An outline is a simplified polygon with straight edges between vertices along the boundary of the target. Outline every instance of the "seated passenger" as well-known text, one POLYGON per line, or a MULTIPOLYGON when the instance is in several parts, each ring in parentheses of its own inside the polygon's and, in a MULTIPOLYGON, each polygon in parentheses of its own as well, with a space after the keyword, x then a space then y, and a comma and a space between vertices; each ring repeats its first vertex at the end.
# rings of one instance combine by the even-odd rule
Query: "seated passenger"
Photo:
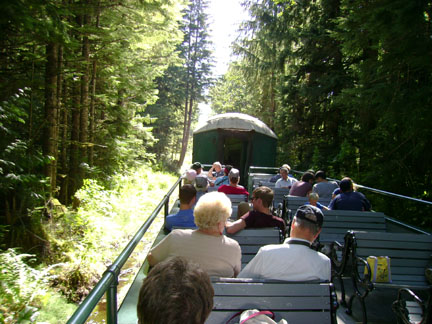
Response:
POLYGON ((289 189, 292 187, 293 183, 297 182, 297 180, 293 178, 289 178, 288 176, 289 170, 286 168, 281 168, 280 171, 281 178, 277 180, 275 184, 275 188, 285 188, 289 189))
POLYGON ((183 184, 189 184, 193 185, 195 184, 196 172, 195 170, 191 169, 187 171, 186 170, 185 176, 183 180, 183 184))
POLYGON ((212 180, 216 180, 216 178, 224 176, 224 171, 222 170, 222 166, 220 162, 214 162, 207 174, 208 179, 212 180))
POLYGON ((231 214, 231 202, 225 194, 214 192, 204 194, 197 203, 194 209, 194 213, 195 223, 198 228, 197 230, 187 229, 175 229, 160 242, 156 246, 152 248, 147 258, 150 265, 152 266, 172 256, 182 256, 199 264, 210 276, 231 277, 236 277, 241 268, 241 252, 239 244, 234 240, 223 235, 223 231, 227 220, 231 214))
POLYGON ((332 199, 334 199, 339 193, 340 195, 340 191, 341 192, 339 187, 335 189, 332 193, 332 199))
POLYGON ((197 192, 194 186, 189 184, 181 186, 179 195, 180 205, 180 210, 176 214, 168 215, 165 220, 165 228, 169 231, 171 231, 173 226, 185 227, 189 227, 196 228, 194 221, 193 211, 193 207, 196 201, 196 196, 197 192))
POLYGON ((329 181, 326 179, 326 175, 324 171, 320 170, 315 173, 315 179, 316 183, 313 187, 313 192, 318 194, 320 198, 332 198, 332 194, 335 189, 339 188, 338 184, 337 183, 333 181, 329 181))
POLYGON ((295 281, 318 280, 331 281, 331 263, 329 258, 323 254, 312 249, 311 245, 318 236, 321 230, 324 218, 323 213, 317 207, 304 205, 298 209, 291 225, 290 237, 281 244, 268 245, 261 247, 257 254, 246 266, 240 273, 238 277, 247 278, 256 278, 295 281))
POLYGON ((353 191, 353 181, 347 177, 342 179, 339 185, 340 189, 340 193, 331 201, 329 205, 329 209, 334 210, 346 210, 367 211, 371 211, 371 205, 365 195, 359 192, 353 191))
POLYGON ((325 206, 318 202, 319 198, 319 195, 316 193, 313 192, 308 195, 309 202, 305 204, 307 205, 311 205, 317 207, 321 210, 328 210, 330 209, 326 206, 325 206))
POLYGON ((230 165, 226 165, 224 169, 224 176, 220 177, 217 178, 214 182, 214 186, 217 187, 221 186, 222 185, 229 185, 229 179, 228 175, 231 170, 233 167, 230 165))
POLYGON ((232 168, 229 173, 228 176, 230 183, 229 185, 223 185, 218 188, 218 192, 222 192, 228 195, 229 194, 234 194, 249 195, 249 192, 242 186, 238 184, 240 179, 240 174, 238 169, 232 168))
POLYGON ((269 209, 272 203, 273 199, 273 192, 270 188, 263 186, 255 188, 252 194, 252 200, 253 210, 247 213, 242 216, 236 221, 232 223, 228 223, 226 227, 227 233, 233 234, 245 228, 279 227, 285 233, 285 223, 283 219, 276 216, 272 215, 269 209))
POLYGON ((297 182, 298 180, 291 176, 289 173, 291 169, 291 167, 287 164, 283 164, 279 169, 279 173, 271 178, 269 181, 270 182, 276 183, 281 177, 282 179, 281 169, 284 168, 288 170, 288 178, 293 182, 297 182))
POLYGON ((196 171, 195 184, 196 190, 202 192, 206 192, 208 187, 210 184, 206 174, 202 171, 202 166, 200 162, 195 162, 190 168, 196 171))
POLYGON ((302 176, 301 181, 295 182, 292 186, 290 190, 289 195, 296 196, 305 197, 312 191, 314 179, 314 174, 310 172, 305 172, 302 176))
POLYGON ((214 290, 209 277, 207 273, 201 269, 198 265, 180 257, 174 257, 166 260, 158 264, 149 272, 140 289, 137 307, 138 324, 157 324, 161 323, 182 324, 186 323, 197 324, 204 324, 210 313, 213 307, 214 290))

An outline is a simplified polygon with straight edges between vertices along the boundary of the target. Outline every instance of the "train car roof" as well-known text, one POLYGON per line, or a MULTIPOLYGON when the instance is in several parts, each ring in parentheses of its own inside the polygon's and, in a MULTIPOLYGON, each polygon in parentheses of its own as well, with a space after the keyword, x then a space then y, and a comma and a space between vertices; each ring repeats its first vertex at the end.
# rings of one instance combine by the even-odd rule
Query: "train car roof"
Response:
POLYGON ((254 131, 268 136, 277 139, 277 137, 273 131, 264 123, 260 120, 256 118, 246 114, 240 113, 227 113, 223 114, 219 114, 209 118, 205 122, 198 125, 193 134, 195 134, 217 129, 232 129, 239 130, 254 131))

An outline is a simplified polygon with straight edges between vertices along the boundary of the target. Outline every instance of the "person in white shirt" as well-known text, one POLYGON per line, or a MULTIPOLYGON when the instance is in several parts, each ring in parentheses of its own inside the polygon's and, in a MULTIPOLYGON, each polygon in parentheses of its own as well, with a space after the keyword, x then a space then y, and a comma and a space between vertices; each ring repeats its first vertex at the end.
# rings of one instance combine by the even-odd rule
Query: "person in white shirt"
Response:
POLYGON ((296 182, 297 182, 297 180, 288 176, 289 170, 286 168, 281 168, 280 171, 281 178, 277 180, 275 184, 275 188, 286 188, 290 189, 293 183, 296 182))
POLYGON ((298 281, 318 280, 327 281, 331 281, 331 264, 330 260, 326 255, 311 249, 311 245, 318 236, 321 230, 324 219, 323 213, 316 207, 309 205, 302 205, 297 211, 291 226, 291 235, 283 244, 271 245, 267 245, 261 248, 256 255, 246 266, 237 277, 244 278, 273 279, 277 280, 298 281))

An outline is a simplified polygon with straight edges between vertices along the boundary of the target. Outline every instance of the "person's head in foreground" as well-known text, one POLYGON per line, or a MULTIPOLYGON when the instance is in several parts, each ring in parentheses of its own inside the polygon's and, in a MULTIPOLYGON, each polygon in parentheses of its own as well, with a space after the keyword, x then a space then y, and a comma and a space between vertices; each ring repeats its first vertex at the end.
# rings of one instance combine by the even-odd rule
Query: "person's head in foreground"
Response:
POLYGON ((205 232, 209 234, 215 234, 219 233, 222 234, 227 220, 231 215, 232 211, 230 199, 223 193, 219 192, 211 192, 202 196, 198 201, 194 209, 194 215, 195 223, 200 231, 205 232))
POLYGON ((304 205, 299 207, 296 213, 291 226, 291 237, 299 238, 307 240, 313 242, 318 236, 321 230, 324 219, 324 215, 320 209, 314 206, 310 205, 304 205))
POLYGON ((159 263, 149 272, 141 287, 137 306, 138 324, 157 324, 161 323, 180 324, 201 324, 205 322, 213 307, 213 301, 214 291, 208 274, 204 271, 196 264, 181 257, 173 257, 159 263))

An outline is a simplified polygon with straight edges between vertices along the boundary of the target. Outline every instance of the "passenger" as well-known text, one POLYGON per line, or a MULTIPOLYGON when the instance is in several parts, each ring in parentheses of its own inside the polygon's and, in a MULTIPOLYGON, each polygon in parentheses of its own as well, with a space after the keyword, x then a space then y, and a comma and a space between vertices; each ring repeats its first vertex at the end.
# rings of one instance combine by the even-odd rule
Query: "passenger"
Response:
POLYGON ((319 195, 316 193, 313 192, 308 195, 309 201, 310 202, 305 204, 307 205, 311 205, 317 207, 321 210, 328 210, 330 209, 326 206, 325 206, 318 202, 319 198, 319 195))
POLYGON ((202 172, 202 166, 200 162, 195 162, 191 167, 191 169, 195 170, 197 175, 196 174, 195 182, 195 186, 198 192, 206 192, 208 187, 210 184, 210 182, 206 174, 202 172))
POLYGON ((312 193, 314 178, 314 174, 310 172, 305 172, 302 176, 301 181, 295 182, 292 186, 290 190, 289 195, 295 196, 306 197, 311 191, 312 193))
POLYGON ((353 184, 352 179, 346 177, 341 180, 339 186, 341 192, 331 201, 329 205, 329 209, 334 210, 346 210, 367 211, 371 211, 371 205, 367 198, 363 194, 359 192, 353 191, 353 184))
POLYGON ((172 256, 182 256, 199 264, 210 276, 231 277, 236 277, 241 268, 241 252, 239 244, 234 240, 223 235, 223 231, 227 220, 231 215, 231 202, 225 194, 215 192, 204 194, 197 203, 194 209, 195 224, 198 226, 198 230, 186 229, 175 229, 151 250, 147 258, 150 265, 152 266, 172 256))
POLYGON ((214 162, 207 175, 208 179, 212 180, 216 180, 216 178, 224 176, 224 171, 222 170, 222 166, 220 162, 214 162))
POLYGON ((331 263, 329 258, 323 254, 312 249, 311 245, 318 236, 321 230, 324 218, 323 213, 318 208, 309 205, 305 205, 298 208, 291 225, 290 237, 285 240, 283 244, 278 244, 268 245, 261 247, 257 254, 246 266, 240 273, 238 277, 247 278, 256 278, 295 281, 318 280, 331 281, 331 263))
POLYGON ((229 185, 221 185, 218 189, 219 192, 222 192, 228 195, 229 194, 238 194, 245 195, 249 196, 249 192, 242 186, 238 184, 240 179, 240 174, 238 169, 232 168, 229 173, 228 176, 230 183, 229 185))
POLYGON ((335 189, 332 193, 332 199, 334 199, 339 193, 340 195, 340 191, 341 192, 339 187, 335 189))
POLYGON ((289 173, 291 169, 291 167, 287 164, 283 164, 282 167, 279 168, 279 173, 271 178, 269 181, 270 182, 276 183, 282 176, 281 171, 282 168, 284 168, 288 170, 288 178, 293 182, 297 182, 298 180, 291 176, 289 173))
POLYGON ((197 228, 194 222, 193 209, 194 204, 195 206, 197 192, 194 186, 190 184, 186 184, 181 187, 179 195, 180 205, 180 210, 176 214, 168 215, 165 221, 165 228, 169 231, 171 231, 173 226, 186 227, 197 228))
POLYGON ((200 162, 194 162, 191 167, 191 169, 195 170, 197 175, 200 175, 202 172, 202 166, 200 162))
POLYGON ((273 199, 273 192, 270 188, 263 186, 255 188, 252 194, 252 200, 253 210, 240 217, 237 221, 227 224, 226 229, 227 233, 233 234, 245 228, 279 227, 284 233, 286 228, 285 223, 283 219, 276 216, 272 215, 269 209, 272 203, 273 199))
POLYGON ((183 184, 188 184, 195 185, 196 171, 192 169, 191 169, 187 171, 186 172, 185 176, 183 180, 183 184))
POLYGON ((216 187, 218 187, 222 185, 229 185, 229 179, 228 175, 232 168, 233 168, 232 165, 226 165, 224 169, 224 175, 223 177, 219 177, 215 180, 214 185, 216 187))
POLYGON ((163 323, 182 324, 186 323, 195 324, 203 324, 206 320, 211 312, 213 305, 214 290, 208 274, 200 268, 198 264, 193 263, 182 257, 173 257, 159 263, 149 272, 140 289, 137 307, 138 324, 156 324, 163 323))
POLYGON ((295 178, 289 178, 288 176, 289 170, 286 168, 281 168, 280 171, 281 178, 276 181, 275 188, 286 188, 290 189, 291 188, 293 183, 298 181, 296 180, 292 180, 295 178))
POLYGON ((320 170, 315 173, 315 179, 316 183, 313 187, 313 192, 318 194, 320 198, 332 198, 332 194, 335 189, 339 188, 338 184, 337 183, 333 181, 329 181, 326 179, 326 175, 324 171, 320 170))

